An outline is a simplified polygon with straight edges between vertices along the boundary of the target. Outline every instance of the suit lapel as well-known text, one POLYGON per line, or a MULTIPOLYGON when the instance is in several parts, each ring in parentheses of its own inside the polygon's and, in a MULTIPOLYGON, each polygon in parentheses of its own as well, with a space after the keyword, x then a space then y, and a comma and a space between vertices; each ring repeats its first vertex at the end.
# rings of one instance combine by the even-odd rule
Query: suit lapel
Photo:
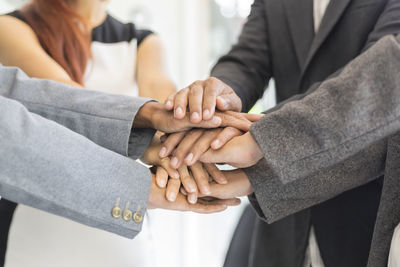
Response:
POLYGON ((307 57, 303 66, 303 75, 315 54, 326 39, 340 18, 346 8, 351 1, 352 0, 331 0, 331 1, 322 20, 320 27, 312 43, 307 57))
POLYGON ((313 0, 283 0, 289 25, 290 31, 292 35, 294 46, 299 64, 300 68, 304 64, 308 54, 312 42, 314 37, 313 20, 313 0))

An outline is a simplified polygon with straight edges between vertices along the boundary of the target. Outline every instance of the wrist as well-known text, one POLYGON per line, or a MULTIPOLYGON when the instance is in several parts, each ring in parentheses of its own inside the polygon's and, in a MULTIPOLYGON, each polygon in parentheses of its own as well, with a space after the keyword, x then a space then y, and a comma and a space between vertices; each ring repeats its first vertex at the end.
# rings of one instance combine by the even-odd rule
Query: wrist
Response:
POLYGON ((133 128, 154 128, 153 125, 153 115, 156 110, 159 103, 152 101, 146 103, 140 108, 135 117, 133 125, 133 128))
POLYGON ((264 156, 262 151, 258 144, 250 132, 247 132, 245 135, 247 140, 248 140, 247 144, 250 144, 251 157, 253 160, 253 164, 255 164, 259 162, 264 156))

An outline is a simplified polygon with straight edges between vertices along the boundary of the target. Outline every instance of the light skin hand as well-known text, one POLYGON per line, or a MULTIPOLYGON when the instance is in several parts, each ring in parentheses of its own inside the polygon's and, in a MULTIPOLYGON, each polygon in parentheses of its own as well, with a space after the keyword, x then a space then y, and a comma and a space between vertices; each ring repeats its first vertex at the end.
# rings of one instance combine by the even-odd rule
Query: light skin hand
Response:
POLYGON ((257 164, 259 160, 263 159, 263 154, 260 148, 254 139, 249 132, 241 136, 235 137, 219 150, 210 149, 200 157, 200 161, 204 163, 226 163, 238 168, 246 168, 257 164))
POLYGON ((211 192, 210 196, 221 199, 228 199, 236 197, 242 197, 247 196, 253 193, 253 189, 249 180, 247 176, 243 170, 237 169, 238 170, 226 171, 223 172, 227 178, 228 182, 226 185, 222 185, 214 183, 211 184, 210 188, 211 192))
MULTIPOLYGON (((178 179, 180 177, 179 173, 176 169, 172 168, 170 162, 170 157, 160 158, 158 154, 162 146, 162 145, 158 137, 154 137, 152 143, 145 152, 141 159, 143 163, 148 164, 146 165, 160 166, 164 169, 171 178, 178 179)), ((157 184, 161 187, 165 187, 167 183, 162 179, 157 179, 157 184)))
POLYGON ((165 108, 168 110, 174 110, 174 116, 178 119, 183 119, 187 114, 187 109, 189 110, 191 123, 198 123, 204 120, 212 120, 216 108, 221 111, 241 111, 242 105, 240 98, 236 94, 233 89, 218 79, 213 77, 203 81, 196 81, 186 88, 185 88, 180 91, 169 96, 165 103, 165 108))
POLYGON ((179 193, 174 203, 169 201, 165 197, 166 193, 166 189, 160 188, 156 185, 155 180, 155 174, 152 177, 152 184, 150 190, 149 200, 148 205, 148 209, 154 209, 159 208, 171 210, 182 211, 189 211, 206 214, 212 213, 219 212, 226 210, 228 206, 232 206, 240 204, 240 200, 236 199, 218 200, 207 201, 205 200, 200 200, 195 204, 191 204, 187 202, 186 198, 183 194, 179 193))
POLYGON ((221 184, 226 183, 226 180, 221 171, 213 164, 203 164, 199 162, 190 167, 190 174, 187 166, 182 164, 177 170, 171 167, 170 161, 170 157, 161 158, 157 155, 160 148, 160 143, 159 138, 155 137, 153 140, 152 144, 147 150, 141 160, 147 164, 157 166, 155 182, 161 188, 167 187, 167 199, 172 202, 175 201, 181 185, 182 184, 189 194, 188 199, 190 203, 196 203, 199 190, 202 194, 209 194, 209 182, 210 177, 221 184), (175 178, 168 181, 168 177, 175 178))
MULTIPOLYGON (((237 136, 242 135, 242 131, 235 127, 227 126, 229 127, 210 130, 199 129, 195 129, 185 133, 184 132, 176 133, 169 135, 164 142, 159 154, 160 157, 168 157, 173 151, 173 156, 171 160, 171 167, 178 168, 183 162, 189 166, 193 165, 200 157, 204 153, 211 147, 214 149, 219 149, 234 137, 237 136)), ((263 115, 248 114, 244 114, 233 112, 227 112, 221 115, 224 122, 229 122, 230 125, 240 126, 240 124, 246 124, 246 127, 241 129, 247 132, 252 123, 259 120, 263 115)))
POLYGON ((166 187, 166 196, 169 201, 174 202, 177 196, 182 185, 188 195, 188 200, 191 204, 196 203, 198 197, 199 191, 202 195, 206 195, 210 194, 210 186, 209 182, 213 180, 221 184, 226 184, 226 180, 222 172, 213 164, 203 164, 199 162, 188 168, 186 165, 181 165, 178 170, 181 179, 169 179, 168 173, 165 169, 161 167, 157 167, 156 178, 156 182, 159 187, 164 188, 166 187))
POLYGON ((171 161, 171 167, 175 168, 179 168, 183 163, 190 166, 197 162, 201 155, 205 153, 210 148, 212 143, 216 140, 219 140, 219 143, 223 145, 236 136, 243 135, 242 131, 232 127, 225 128, 221 128, 209 130, 207 131, 198 129, 189 131, 184 135, 181 133, 172 134, 167 137, 166 141, 162 143, 162 148, 159 155, 162 156, 166 156, 173 154, 171 161))

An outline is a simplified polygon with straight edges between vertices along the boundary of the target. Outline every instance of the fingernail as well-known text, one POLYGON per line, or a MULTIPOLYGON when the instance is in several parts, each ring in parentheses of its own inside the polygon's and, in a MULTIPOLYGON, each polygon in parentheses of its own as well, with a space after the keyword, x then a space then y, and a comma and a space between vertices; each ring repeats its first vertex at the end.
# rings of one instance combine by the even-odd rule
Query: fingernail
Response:
POLYGON ((208 118, 210 114, 210 111, 207 109, 206 108, 203 112, 203 117, 208 118))
POLYGON ((202 193, 206 195, 210 195, 211 193, 208 186, 203 186, 202 189, 202 193))
POLYGON ((186 163, 190 164, 193 159, 194 156, 193 153, 190 153, 190 155, 189 153, 185 159, 186 163))
POLYGON ((188 196, 188 199, 189 203, 194 204, 196 204, 197 200, 196 195, 192 194, 188 196))
POLYGON ((226 178, 224 177, 219 177, 219 179, 218 179, 220 184, 226 185, 228 182, 226 178))
POLYGON ((218 149, 220 147, 221 143, 218 139, 214 141, 213 141, 211 146, 212 146, 213 149, 218 149))
POLYGON ((172 103, 169 99, 166 103, 167 106, 172 106, 172 103))
POLYGON ((220 102, 223 106, 224 107, 226 108, 227 107, 227 103, 225 99, 221 97, 219 98, 220 102))
POLYGON ((179 108, 176 108, 175 113, 175 115, 179 116, 183 115, 183 111, 181 107, 177 107, 179 108))
POLYGON ((191 184, 187 185, 189 192, 190 193, 195 193, 196 192, 196 188, 191 184))
POLYGON ((170 162, 170 165, 175 168, 177 167, 178 163, 178 159, 175 157, 173 157, 170 162))
POLYGON ((172 192, 169 192, 167 198, 170 202, 174 202, 176 198, 176 193, 172 192))
POLYGON ((181 188, 181 193, 186 196, 188 195, 188 194, 184 188, 181 188))
POLYGON ((172 176, 173 174, 172 178, 179 179, 179 177, 180 177, 178 172, 173 172, 172 176))
POLYGON ((167 183, 167 181, 165 180, 161 181, 159 181, 158 184, 159 187, 164 188, 166 187, 167 183))
POLYGON ((200 119, 199 113, 197 112, 193 112, 191 116, 191 120, 194 121, 199 121, 200 119))
POLYGON ((160 158, 161 157, 165 157, 167 152, 167 151, 166 147, 162 147, 162 148, 159 153, 160 158))

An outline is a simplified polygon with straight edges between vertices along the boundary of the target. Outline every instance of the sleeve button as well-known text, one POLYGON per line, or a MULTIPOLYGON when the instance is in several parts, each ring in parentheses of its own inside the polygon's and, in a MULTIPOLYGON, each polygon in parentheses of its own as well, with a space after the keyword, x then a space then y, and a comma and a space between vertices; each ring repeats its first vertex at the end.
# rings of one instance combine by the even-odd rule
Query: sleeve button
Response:
POLYGON ((112 212, 112 217, 114 217, 115 219, 119 219, 117 218, 121 217, 122 212, 120 208, 119 209, 120 198, 117 198, 117 199, 114 209, 113 207, 111 214, 112 212))
POLYGON ((131 203, 127 202, 125 209, 123 212, 122 217, 125 221, 127 221, 131 220, 132 216, 132 212, 129 209, 129 204, 131 203))
POLYGON ((141 212, 135 212, 133 216, 133 218, 134 222, 139 223, 141 223, 143 220, 143 214, 142 216, 141 212))

